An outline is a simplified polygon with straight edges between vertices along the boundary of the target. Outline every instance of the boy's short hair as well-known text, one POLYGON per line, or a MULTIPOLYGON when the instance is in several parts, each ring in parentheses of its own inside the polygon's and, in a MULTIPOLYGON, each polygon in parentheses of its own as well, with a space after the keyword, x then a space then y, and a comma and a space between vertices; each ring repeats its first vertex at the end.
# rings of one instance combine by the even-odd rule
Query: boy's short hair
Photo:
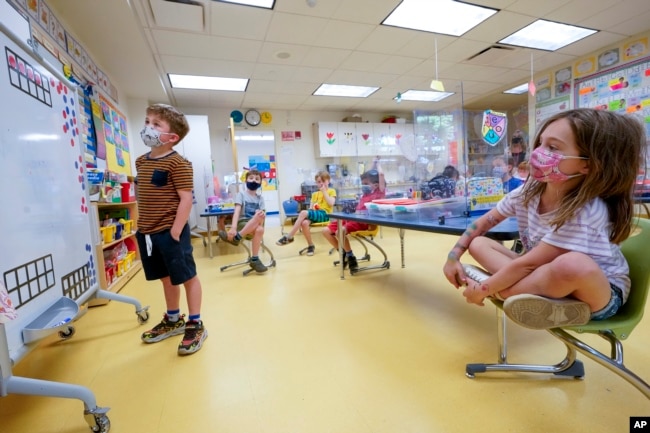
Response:
POLYGON ((449 165, 444 168, 442 175, 454 179, 458 179, 460 174, 458 170, 453 165, 449 165))
POLYGON ((160 104, 151 104, 146 110, 146 114, 152 114, 159 117, 168 123, 170 127, 170 131, 178 135, 179 137, 179 142, 187 135, 190 129, 189 125, 185 116, 183 113, 171 105, 158 103, 160 104))
POLYGON ((249 169, 246 174, 246 178, 252 175, 258 176, 261 180, 263 177, 260 171, 256 169, 249 169))
POLYGON ((371 169, 361 174, 360 178, 362 181, 366 179, 367 179, 372 183, 379 183, 379 173, 376 169, 371 169))
POLYGON ((329 172, 325 171, 318 171, 315 176, 314 179, 317 181, 319 177, 323 182, 329 182, 329 181, 331 178, 329 172))

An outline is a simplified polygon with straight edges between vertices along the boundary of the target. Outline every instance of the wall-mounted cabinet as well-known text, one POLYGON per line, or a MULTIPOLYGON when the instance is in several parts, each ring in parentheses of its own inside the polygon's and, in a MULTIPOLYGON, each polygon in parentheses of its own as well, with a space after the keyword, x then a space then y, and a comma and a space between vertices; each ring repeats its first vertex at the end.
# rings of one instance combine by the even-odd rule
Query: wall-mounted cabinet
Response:
POLYGON ((317 157, 372 156, 388 156, 402 155, 402 147, 408 146, 415 141, 413 124, 334 122, 319 122, 314 125, 315 148, 317 157))

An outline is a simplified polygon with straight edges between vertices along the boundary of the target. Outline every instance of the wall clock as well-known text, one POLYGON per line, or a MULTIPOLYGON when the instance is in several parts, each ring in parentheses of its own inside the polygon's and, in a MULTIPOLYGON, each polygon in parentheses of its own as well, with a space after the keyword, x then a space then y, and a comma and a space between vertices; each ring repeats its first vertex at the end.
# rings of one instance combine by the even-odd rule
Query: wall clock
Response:
POLYGON ((244 118, 247 124, 251 126, 255 126, 259 125, 261 121, 261 117, 260 113, 256 110, 254 109, 250 109, 245 113, 245 117, 244 118))
POLYGON ((230 114, 230 116, 233 120, 234 123, 240 123, 243 119, 243 115, 241 111, 237 110, 233 110, 230 114))
POLYGON ((261 122, 265 124, 267 124, 271 123, 272 119, 272 116, 270 112, 266 111, 265 111, 261 113, 261 122))

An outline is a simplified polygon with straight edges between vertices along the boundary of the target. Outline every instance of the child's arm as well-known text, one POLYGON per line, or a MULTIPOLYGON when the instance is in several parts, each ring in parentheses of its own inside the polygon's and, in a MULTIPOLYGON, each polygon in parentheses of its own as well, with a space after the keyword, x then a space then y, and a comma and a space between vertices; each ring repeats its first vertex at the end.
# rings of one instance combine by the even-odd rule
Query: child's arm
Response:
POLYGON ((464 272, 460 263, 460 259, 469 247, 469 245, 473 239, 486 233, 506 218, 494 208, 482 216, 469 226, 459 239, 448 255, 448 257, 443 269, 445 276, 449 282, 457 288, 466 284, 466 280, 464 272))
POLYGON ((186 223, 188 222, 190 213, 192 208, 193 198, 192 190, 177 190, 180 200, 179 206, 178 206, 175 219, 170 231, 172 238, 177 241, 180 239, 180 235, 186 223))
POLYGON ((334 194, 330 195, 330 189, 328 185, 324 184, 321 189, 320 191, 322 192, 323 198, 328 207, 331 208, 334 206, 336 199, 335 191, 334 194))
POLYGON ((377 156, 374 161, 373 164, 375 169, 377 170, 379 179, 379 190, 383 192, 385 191, 386 187, 386 185, 385 176, 380 164, 380 158, 381 157, 377 156))

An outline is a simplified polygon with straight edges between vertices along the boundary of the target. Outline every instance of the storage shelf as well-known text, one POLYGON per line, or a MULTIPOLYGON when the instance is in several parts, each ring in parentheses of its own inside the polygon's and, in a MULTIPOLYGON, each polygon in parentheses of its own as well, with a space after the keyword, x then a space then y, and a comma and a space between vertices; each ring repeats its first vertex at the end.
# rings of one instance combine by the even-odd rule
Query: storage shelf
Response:
POLYGON ((135 236, 135 232, 132 232, 132 233, 125 235, 124 234, 121 238, 116 240, 109 243, 102 243, 102 245, 103 249, 107 249, 118 244, 126 239, 128 239, 135 236))
MULTIPOLYGON (((119 292, 133 277, 142 267, 142 264, 140 260, 135 260, 131 266, 124 274, 114 280, 111 284, 107 286, 105 290, 115 293, 119 292)), ((88 305, 91 307, 103 305, 107 304, 109 301, 109 299, 99 298, 94 299, 90 300, 88 305)))
MULTIPOLYGON (((123 234, 120 239, 115 240, 108 243, 103 243, 103 239, 100 233, 99 241, 95 246, 97 261, 97 269, 99 284, 101 289, 116 293, 120 291, 124 286, 142 267, 135 237, 137 230, 137 223, 138 215, 137 202, 133 201, 129 202, 113 203, 96 202, 92 203, 94 208, 94 214, 98 224, 98 229, 106 213, 123 209, 128 209, 128 219, 133 220, 133 226, 131 232, 127 234, 123 234), (129 268, 119 277, 116 276, 109 285, 105 271, 106 265, 103 252, 119 245, 121 243, 125 243, 132 250, 135 245, 135 257, 129 268)), ((89 301, 89 306, 93 306, 104 305, 110 301, 104 298, 96 298, 89 301)))

